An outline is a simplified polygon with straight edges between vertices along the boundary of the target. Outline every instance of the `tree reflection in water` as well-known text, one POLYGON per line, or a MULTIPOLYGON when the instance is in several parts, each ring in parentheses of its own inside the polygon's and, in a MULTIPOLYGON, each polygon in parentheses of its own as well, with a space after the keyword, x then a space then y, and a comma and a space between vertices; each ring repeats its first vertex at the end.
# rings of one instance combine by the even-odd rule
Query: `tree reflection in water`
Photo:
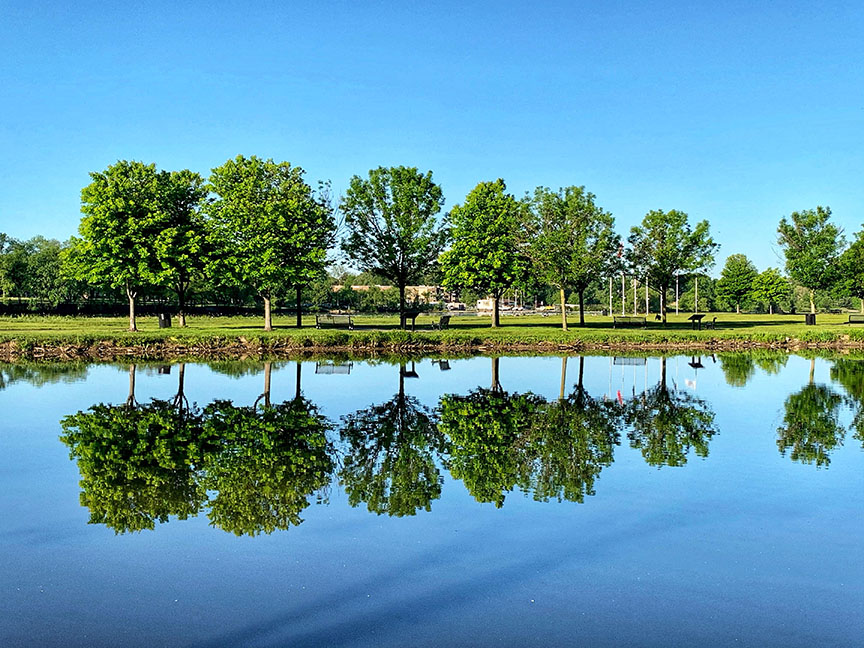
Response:
POLYGON ((415 515, 420 509, 430 511, 432 501, 440 498, 443 480, 438 467, 444 447, 444 438, 437 426, 432 412, 414 397, 405 394, 406 365, 402 364, 399 369, 398 393, 389 401, 359 410, 342 418, 341 438, 347 445, 343 468, 339 472, 340 483, 345 489, 352 507, 365 502, 370 512, 395 516, 415 515))
POLYGON ((666 357, 661 357, 661 378, 657 385, 640 396, 635 397, 622 407, 624 420, 631 429, 627 434, 632 448, 639 449, 648 464, 654 466, 684 466, 691 448, 699 457, 707 457, 709 440, 718 432, 714 426, 714 413, 706 402, 690 394, 667 387, 666 366, 666 357))
POLYGON ((77 461, 82 478, 81 503, 90 509, 91 522, 105 524, 119 533, 150 529, 174 516, 182 520, 207 508, 212 524, 237 535, 267 533, 302 522, 299 513, 309 505, 309 495, 323 490, 329 483, 334 466, 331 447, 325 436, 329 425, 310 402, 302 398, 265 408, 239 407, 228 401, 215 401, 202 410, 188 406, 183 392, 184 372, 180 372, 177 396, 171 402, 154 400, 149 405, 137 405, 134 397, 135 367, 130 368, 130 391, 126 405, 114 406, 101 404, 62 419, 63 441, 70 449, 70 456, 77 461))

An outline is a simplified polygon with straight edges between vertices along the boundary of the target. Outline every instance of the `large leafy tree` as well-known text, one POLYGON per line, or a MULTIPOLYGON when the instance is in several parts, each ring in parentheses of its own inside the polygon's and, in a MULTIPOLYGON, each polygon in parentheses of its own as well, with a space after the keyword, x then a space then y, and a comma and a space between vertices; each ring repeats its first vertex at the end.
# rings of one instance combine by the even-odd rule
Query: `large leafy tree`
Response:
POLYGON ((405 288, 431 269, 446 240, 446 233, 436 218, 443 203, 442 189, 432 181, 432 171, 423 174, 413 167, 400 166, 388 168, 381 167, 369 171, 368 178, 353 176, 340 205, 348 231, 341 248, 361 270, 379 275, 393 282, 399 289, 400 323, 405 326, 405 288))
POLYGON ((317 194, 304 180, 304 169, 287 163, 239 155, 211 171, 210 188, 215 197, 207 206, 211 222, 216 260, 212 266, 213 273, 235 284, 251 286, 264 301, 264 330, 272 330, 271 304, 273 299, 287 286, 299 287, 311 281, 323 268, 334 231, 332 212, 326 195, 317 194))
POLYGON ((809 291, 811 314, 816 312, 814 297, 815 291, 829 288, 838 278, 837 272, 839 267, 838 260, 844 244, 842 230, 830 222, 831 208, 818 206, 815 210, 807 210, 792 213, 788 220, 784 217, 778 225, 779 245, 783 247, 786 259, 786 271, 791 278, 798 282, 809 291))
POLYGON ((158 282, 159 264, 152 244, 163 227, 164 214, 160 200, 160 180, 155 165, 121 160, 104 171, 91 173, 92 182, 81 191, 83 216, 79 229, 81 240, 76 245, 77 253, 69 256, 76 277, 92 284, 125 289, 129 304, 129 331, 136 331, 135 300, 141 289, 158 282))
POLYGON ((772 268, 768 268, 756 276, 753 281, 753 289, 752 294, 753 298, 767 304, 770 314, 773 314, 775 306, 779 305, 781 301, 790 299, 791 293, 791 287, 788 280, 780 274, 779 270, 772 268))
POLYGON ((530 230, 532 235, 531 256, 535 269, 546 282, 559 290, 562 313, 562 329, 567 330, 565 290, 575 290, 579 296, 580 325, 584 325, 584 292, 598 276, 605 276, 611 263, 617 259, 616 253, 620 245, 620 239, 614 231, 614 217, 595 203, 595 196, 583 187, 569 186, 556 192, 544 187, 537 188, 530 202, 531 209, 530 230))
POLYGON ((855 234, 855 240, 842 255, 840 261, 840 266, 846 290, 854 297, 860 298, 860 304, 861 312, 864 313, 864 230, 855 234))
POLYGON ((492 327, 499 327, 499 301, 504 292, 526 274, 530 263, 524 239, 525 206, 508 193, 504 181, 500 179, 493 182, 480 182, 468 195, 463 204, 454 206, 448 217, 452 240, 452 247, 440 256, 444 287, 473 290, 491 294, 493 301, 492 327))
POLYGON ((655 210, 647 213, 641 224, 632 228, 628 240, 630 247, 627 252, 627 259, 635 272, 641 276, 646 276, 648 280, 660 292, 662 317, 665 324, 667 313, 667 291, 674 283, 676 274, 701 272, 713 265, 715 251, 719 246, 711 239, 708 221, 701 221, 692 229, 686 213, 676 210, 665 211, 655 210))
POLYGON ((167 286, 177 295, 179 326, 186 326, 186 296, 192 281, 203 274, 208 261, 209 249, 207 232, 201 206, 207 193, 203 179, 199 174, 186 170, 169 172, 164 171, 159 174, 160 201, 163 212, 163 224, 152 244, 159 266, 158 281, 167 286))
POLYGON ((758 275, 755 265, 743 254, 732 254, 727 259, 720 278, 716 284, 716 290, 717 296, 734 305, 736 309, 736 313, 740 313, 741 304, 752 296, 754 281, 758 275))

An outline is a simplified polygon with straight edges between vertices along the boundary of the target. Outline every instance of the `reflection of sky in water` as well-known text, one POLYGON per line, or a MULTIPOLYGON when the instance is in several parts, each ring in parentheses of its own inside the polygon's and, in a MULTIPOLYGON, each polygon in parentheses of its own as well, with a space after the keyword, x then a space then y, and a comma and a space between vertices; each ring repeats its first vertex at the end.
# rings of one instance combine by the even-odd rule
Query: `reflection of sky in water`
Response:
MULTIPOLYGON (((86 381, 46 383, 37 389, 22 380, 0 390, 0 555, 4 556, 4 592, 0 630, 1 645, 344 645, 621 645, 854 645, 864 636, 864 576, 859 538, 863 537, 864 451, 849 431, 825 470, 781 456, 776 444, 787 398, 808 385, 812 361, 794 355, 773 375, 757 365, 734 374, 734 364, 702 355, 703 369, 693 369, 690 356, 671 357, 666 362, 667 385, 704 399, 714 412, 717 431, 704 460, 691 453, 684 468, 649 467, 623 434, 612 465, 603 469, 584 504, 535 501, 519 492, 509 493, 502 509, 479 503, 445 471, 442 497, 415 517, 391 518, 350 507, 338 486, 330 488, 330 505, 306 508, 301 526, 255 538, 238 537, 210 527, 205 516, 158 525, 155 531, 117 536, 102 525, 87 525, 88 512, 79 505, 79 472, 58 438, 60 418, 99 402, 124 403, 129 387, 126 367, 90 366, 86 381)), ((350 375, 316 374, 314 361, 302 364, 302 392, 331 420, 392 398, 399 388, 399 365, 353 362, 350 375)), ((433 408, 443 393, 463 394, 491 384, 491 359, 451 360, 449 372, 425 359, 415 364, 418 377, 405 379, 406 392, 433 408)), ((592 398, 628 399, 659 382, 660 358, 649 358, 646 364, 615 364, 610 357, 587 357, 583 383, 592 398)), ((199 365, 187 365, 185 381, 188 400, 203 405, 219 397, 250 406, 264 389, 261 372, 232 378, 199 365)), ((534 392, 554 401, 560 392, 561 358, 502 357, 498 377, 506 392, 534 392)), ((136 393, 139 402, 174 396, 177 386, 177 367, 164 376, 148 365, 137 372, 136 393)), ((295 396, 296 364, 274 363, 271 400, 277 403, 295 396)), ((842 385, 831 383, 832 360, 816 359, 814 381, 845 395, 842 385)), ((567 392, 578 380, 579 360, 567 362, 567 392)), ((852 422, 853 408, 843 407, 838 419, 844 426, 852 422)))

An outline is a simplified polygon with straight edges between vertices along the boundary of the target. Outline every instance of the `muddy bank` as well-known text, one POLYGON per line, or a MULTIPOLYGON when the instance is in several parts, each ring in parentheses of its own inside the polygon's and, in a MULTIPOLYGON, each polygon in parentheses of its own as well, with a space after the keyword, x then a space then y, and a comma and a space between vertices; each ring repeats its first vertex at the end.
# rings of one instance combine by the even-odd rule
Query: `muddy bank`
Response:
POLYGON ((854 350, 864 350, 864 341, 845 339, 823 342, 807 342, 792 338, 776 341, 719 338, 699 340, 650 342, 606 341, 539 342, 525 343, 507 341, 497 342, 486 341, 457 343, 423 340, 395 343, 386 341, 371 343, 359 341, 355 344, 317 344, 287 339, 253 339, 238 338, 226 340, 175 341, 167 340, 148 341, 140 344, 123 344, 109 340, 82 344, 59 341, 28 342, 23 344, 13 341, 3 343, 0 347, 0 360, 7 362, 43 360, 53 361, 176 360, 184 359, 221 360, 239 360, 259 358, 295 358, 299 356, 342 354, 373 357, 390 355, 405 356, 503 354, 545 354, 594 352, 603 353, 625 353, 740 352, 755 350, 774 350, 792 352, 808 350, 823 350, 843 353, 854 350))

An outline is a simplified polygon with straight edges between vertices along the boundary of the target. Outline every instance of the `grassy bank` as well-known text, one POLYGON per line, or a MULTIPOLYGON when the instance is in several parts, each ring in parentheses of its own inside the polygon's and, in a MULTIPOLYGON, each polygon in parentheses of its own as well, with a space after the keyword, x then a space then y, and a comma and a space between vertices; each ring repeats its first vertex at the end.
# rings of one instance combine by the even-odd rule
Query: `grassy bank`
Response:
POLYGON ((562 331, 557 316, 503 316, 502 328, 489 328, 489 318, 471 315, 453 316, 449 330, 432 331, 433 316, 418 317, 416 331, 400 331, 396 316, 355 316, 355 330, 314 328, 314 316, 304 318, 304 328, 296 328, 294 318, 275 318, 275 331, 263 332, 261 318, 239 317, 190 317, 186 328, 159 329, 155 318, 141 318, 138 333, 126 332, 128 321, 123 318, 84 318, 38 317, 0 318, 0 354, 17 358, 60 357, 241 357, 264 354, 282 355, 299 351, 353 350, 371 352, 410 350, 421 352, 534 350, 673 349, 705 348, 718 350, 756 348, 859 348, 864 346, 864 325, 848 325, 846 315, 818 315, 816 326, 805 326, 802 315, 788 316, 717 314, 717 330, 693 330, 686 314, 670 315, 667 325, 649 318, 646 328, 613 328, 611 317, 590 316, 581 328, 572 317, 569 331, 562 331))

